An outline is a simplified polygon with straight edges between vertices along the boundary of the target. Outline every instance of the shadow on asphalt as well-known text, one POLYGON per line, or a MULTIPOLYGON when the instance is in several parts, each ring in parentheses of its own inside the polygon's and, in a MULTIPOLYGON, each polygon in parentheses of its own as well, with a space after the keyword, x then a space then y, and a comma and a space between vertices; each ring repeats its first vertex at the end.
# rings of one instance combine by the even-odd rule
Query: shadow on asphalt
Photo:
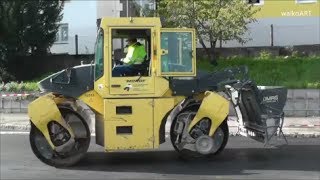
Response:
POLYGON ((87 156, 79 163, 75 166, 67 169, 86 171, 123 172, 174 174, 197 175, 246 175, 253 174, 244 172, 246 170, 284 170, 307 171, 320 171, 320 145, 287 145, 276 148, 263 149, 261 148, 227 148, 219 155, 205 160, 191 161, 182 160, 175 151, 154 151, 150 152, 118 153, 88 152, 87 156))

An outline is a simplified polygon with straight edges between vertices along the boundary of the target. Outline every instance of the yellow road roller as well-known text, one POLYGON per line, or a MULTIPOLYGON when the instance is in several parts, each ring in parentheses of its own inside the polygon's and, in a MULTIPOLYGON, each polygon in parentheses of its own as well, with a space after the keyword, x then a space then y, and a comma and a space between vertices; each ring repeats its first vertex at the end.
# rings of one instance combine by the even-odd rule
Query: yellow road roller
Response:
POLYGON ((91 134, 95 132, 95 143, 104 147, 106 152, 149 150, 156 149, 169 138, 174 148, 181 157, 191 159, 205 158, 222 152, 227 143, 229 134, 227 122, 230 104, 234 106, 239 125, 239 133, 265 143, 275 134, 282 133, 281 128, 283 120, 283 108, 286 101, 287 90, 282 87, 267 88, 258 86, 248 78, 248 67, 233 67, 217 72, 197 72, 196 63, 196 43, 195 30, 186 28, 162 28, 160 18, 102 18, 96 40, 94 61, 90 64, 85 64, 62 70, 40 81, 39 86, 43 94, 29 104, 28 111, 31 125, 30 140, 32 151, 43 162, 51 166, 60 167, 75 165, 86 153, 90 144, 91 134))

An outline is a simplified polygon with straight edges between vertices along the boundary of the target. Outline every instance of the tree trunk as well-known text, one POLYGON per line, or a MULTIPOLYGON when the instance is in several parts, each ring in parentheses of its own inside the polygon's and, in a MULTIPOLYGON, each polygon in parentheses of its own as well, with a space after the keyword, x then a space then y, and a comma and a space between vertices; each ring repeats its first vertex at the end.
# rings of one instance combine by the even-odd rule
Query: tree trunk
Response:
POLYGON ((211 47, 210 49, 210 53, 213 54, 211 56, 210 63, 215 66, 219 65, 218 64, 217 60, 217 56, 215 54, 215 47, 211 47))
POLYGON ((209 60, 211 59, 211 55, 210 51, 206 46, 202 38, 200 37, 199 36, 199 41, 205 51, 205 53, 206 53, 209 60))
POLYGON ((211 59, 210 60, 211 64, 215 66, 216 66, 218 65, 216 57, 217 57, 215 54, 215 50, 217 39, 213 38, 212 34, 211 36, 210 34, 210 47, 211 45, 210 49, 210 53, 212 53, 212 55, 210 54, 211 59))

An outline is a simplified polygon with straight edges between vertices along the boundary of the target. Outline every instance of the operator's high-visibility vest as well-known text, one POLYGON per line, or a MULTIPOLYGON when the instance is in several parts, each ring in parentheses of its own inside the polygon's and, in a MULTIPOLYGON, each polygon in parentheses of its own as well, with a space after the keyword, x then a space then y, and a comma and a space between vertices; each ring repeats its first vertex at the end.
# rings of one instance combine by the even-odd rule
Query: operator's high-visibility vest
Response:
POLYGON ((128 51, 126 56, 123 61, 126 64, 141 64, 143 62, 146 55, 145 47, 141 44, 140 43, 136 43, 132 45, 131 44, 128 48, 128 51))

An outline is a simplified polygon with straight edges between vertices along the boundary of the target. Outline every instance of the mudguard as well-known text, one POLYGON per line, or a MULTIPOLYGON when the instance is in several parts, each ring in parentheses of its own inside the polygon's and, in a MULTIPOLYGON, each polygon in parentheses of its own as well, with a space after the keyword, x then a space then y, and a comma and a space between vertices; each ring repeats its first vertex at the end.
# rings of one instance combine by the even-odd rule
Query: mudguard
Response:
POLYGON ((54 121, 58 123, 63 127, 70 133, 71 137, 70 139, 74 139, 74 133, 70 127, 65 121, 62 116, 57 106, 57 102, 61 99, 56 99, 54 95, 52 94, 48 94, 43 96, 42 96, 37 99, 29 104, 28 109, 28 114, 32 123, 41 131, 49 144, 52 148, 54 150, 58 149, 57 148, 53 143, 51 140, 49 133, 48 124, 49 122, 54 121))
POLYGON ((194 118, 191 122, 188 128, 189 133, 190 132, 193 126, 197 124, 198 122, 204 118, 209 118, 211 121, 211 127, 209 132, 209 136, 212 136, 215 132, 216 130, 226 118, 228 116, 229 112, 229 101, 220 95, 214 92, 208 91, 206 91, 204 95, 205 95, 203 100, 197 113, 194 118))

